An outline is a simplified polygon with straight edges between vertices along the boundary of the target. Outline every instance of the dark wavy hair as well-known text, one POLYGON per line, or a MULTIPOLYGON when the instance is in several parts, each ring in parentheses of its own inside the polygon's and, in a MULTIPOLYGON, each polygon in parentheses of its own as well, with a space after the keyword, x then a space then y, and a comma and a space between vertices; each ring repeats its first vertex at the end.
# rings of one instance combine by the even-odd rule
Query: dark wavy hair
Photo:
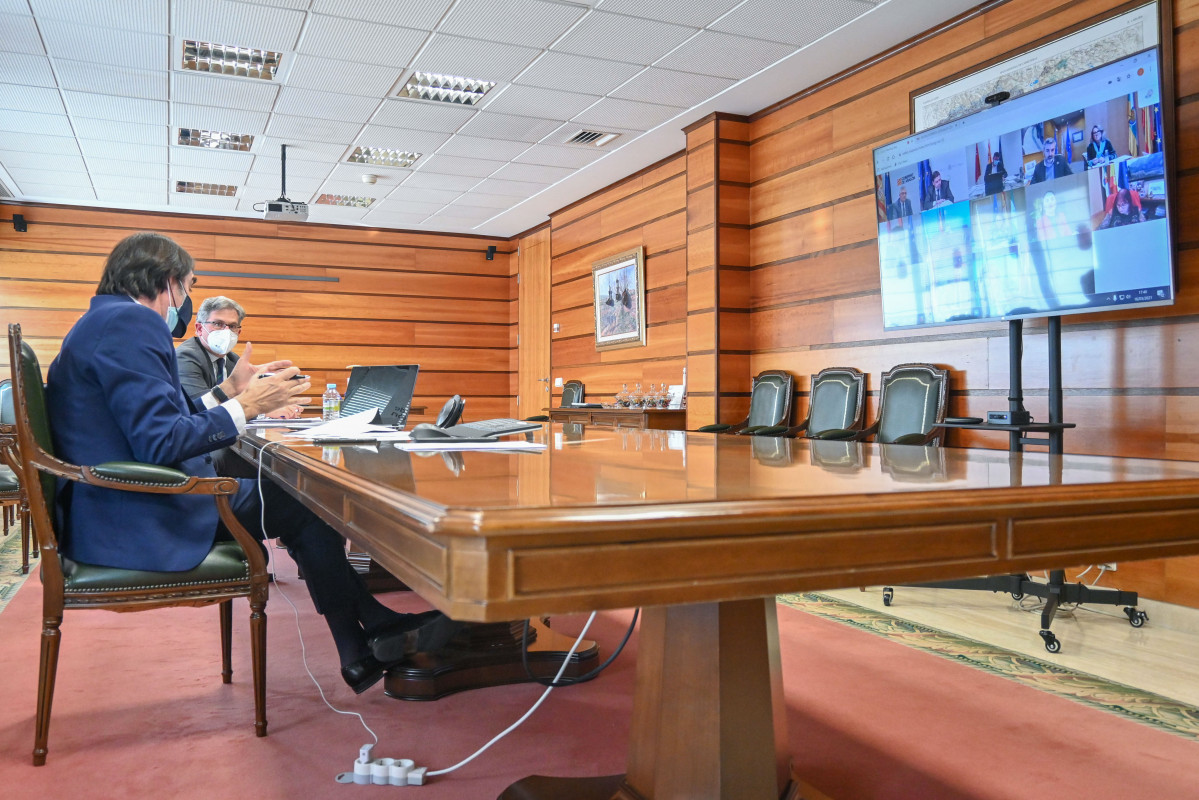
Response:
POLYGON ((183 278, 194 270, 194 260, 189 253, 168 237, 152 232, 141 232, 127 237, 115 246, 106 262, 104 271, 96 290, 96 295, 124 295, 151 298, 166 290, 171 279, 182 283, 183 278))

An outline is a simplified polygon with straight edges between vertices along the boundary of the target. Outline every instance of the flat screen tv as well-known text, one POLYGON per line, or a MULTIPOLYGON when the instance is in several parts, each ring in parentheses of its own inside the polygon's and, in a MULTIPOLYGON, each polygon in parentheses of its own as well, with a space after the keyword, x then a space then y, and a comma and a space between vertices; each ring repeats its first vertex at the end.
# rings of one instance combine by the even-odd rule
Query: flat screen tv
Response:
POLYGON ((884 329, 1014 319, 1174 303, 1173 253, 1168 216, 1170 183, 1164 152, 1171 131, 1163 127, 1158 49, 1151 48, 982 111, 880 147, 874 151, 884 329))

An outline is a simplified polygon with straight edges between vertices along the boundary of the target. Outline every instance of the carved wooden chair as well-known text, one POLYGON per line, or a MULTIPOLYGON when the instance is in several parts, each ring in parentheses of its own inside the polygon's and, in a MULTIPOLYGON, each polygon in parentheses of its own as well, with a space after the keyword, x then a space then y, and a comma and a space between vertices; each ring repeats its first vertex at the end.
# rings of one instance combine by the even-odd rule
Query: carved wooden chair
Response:
POLYGON ((27 500, 20 481, 20 457, 16 442, 11 385, 10 379, 0 380, 0 527, 7 536, 10 525, 20 520, 22 562, 21 573, 27 575, 29 568, 31 527, 27 500))
POLYGON ((807 418, 795 427, 775 426, 766 427, 754 431, 754 435, 814 438, 818 433, 828 430, 858 430, 864 425, 865 375, 854 368, 834 367, 824 369, 811 377, 810 397, 807 418))
POLYGON ((238 489, 235 478, 196 478, 170 468, 127 461, 79 467, 55 458, 40 366, 33 350, 21 341, 20 325, 8 325, 17 442, 21 455, 21 476, 27 492, 34 529, 42 557, 43 621, 33 765, 44 765, 47 756, 49 728, 64 610, 105 609, 116 611, 139 611, 170 606, 219 604, 223 682, 232 682, 231 656, 232 598, 248 597, 250 606, 250 626, 256 736, 267 735, 265 708, 267 571, 264 551, 233 515, 229 499, 238 489), (222 520, 236 541, 217 541, 203 563, 186 572, 153 572, 102 567, 75 562, 59 554, 53 509, 57 482, 62 479, 123 491, 169 494, 213 494, 222 520))
POLYGON ((930 364, 908 363, 896 366, 882 375, 877 418, 871 426, 861 431, 845 430, 827 430, 813 434, 814 438, 827 439, 852 439, 863 440, 871 436, 880 444, 938 445, 942 432, 940 425, 944 420, 947 408, 948 371, 930 364))
POLYGON ((719 423, 702 426, 698 430, 702 432, 733 433, 749 435, 762 428, 778 426, 785 426, 790 418, 794 391, 794 378, 789 372, 778 370, 770 370, 759 373, 753 380, 751 392, 749 413, 744 421, 734 424, 719 423))

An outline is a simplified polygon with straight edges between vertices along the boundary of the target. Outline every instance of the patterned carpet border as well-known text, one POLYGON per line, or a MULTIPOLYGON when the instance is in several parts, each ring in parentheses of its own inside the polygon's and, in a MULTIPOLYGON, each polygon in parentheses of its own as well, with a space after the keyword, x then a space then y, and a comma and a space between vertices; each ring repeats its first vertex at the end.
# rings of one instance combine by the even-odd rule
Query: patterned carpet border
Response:
POLYGON ((1199 739, 1199 709, 1152 693, 1065 668, 1055 664, 898 618, 818 593, 781 594, 777 599, 785 605, 883 637, 999 676, 1191 739, 1199 739))
POLYGON ((9 530, 7 535, 0 539, 0 611, 2 611, 28 576, 21 573, 21 538, 19 524, 14 524, 9 530))

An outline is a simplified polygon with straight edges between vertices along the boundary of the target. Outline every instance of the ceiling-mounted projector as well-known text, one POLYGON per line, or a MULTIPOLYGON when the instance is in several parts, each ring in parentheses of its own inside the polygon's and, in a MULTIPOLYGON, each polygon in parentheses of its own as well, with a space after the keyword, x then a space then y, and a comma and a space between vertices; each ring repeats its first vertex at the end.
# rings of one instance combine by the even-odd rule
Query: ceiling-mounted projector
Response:
POLYGON ((286 197, 286 143, 281 148, 281 196, 276 200, 264 203, 264 220, 284 220, 296 222, 301 222, 306 220, 308 216, 308 205, 303 202, 292 201, 286 197))

